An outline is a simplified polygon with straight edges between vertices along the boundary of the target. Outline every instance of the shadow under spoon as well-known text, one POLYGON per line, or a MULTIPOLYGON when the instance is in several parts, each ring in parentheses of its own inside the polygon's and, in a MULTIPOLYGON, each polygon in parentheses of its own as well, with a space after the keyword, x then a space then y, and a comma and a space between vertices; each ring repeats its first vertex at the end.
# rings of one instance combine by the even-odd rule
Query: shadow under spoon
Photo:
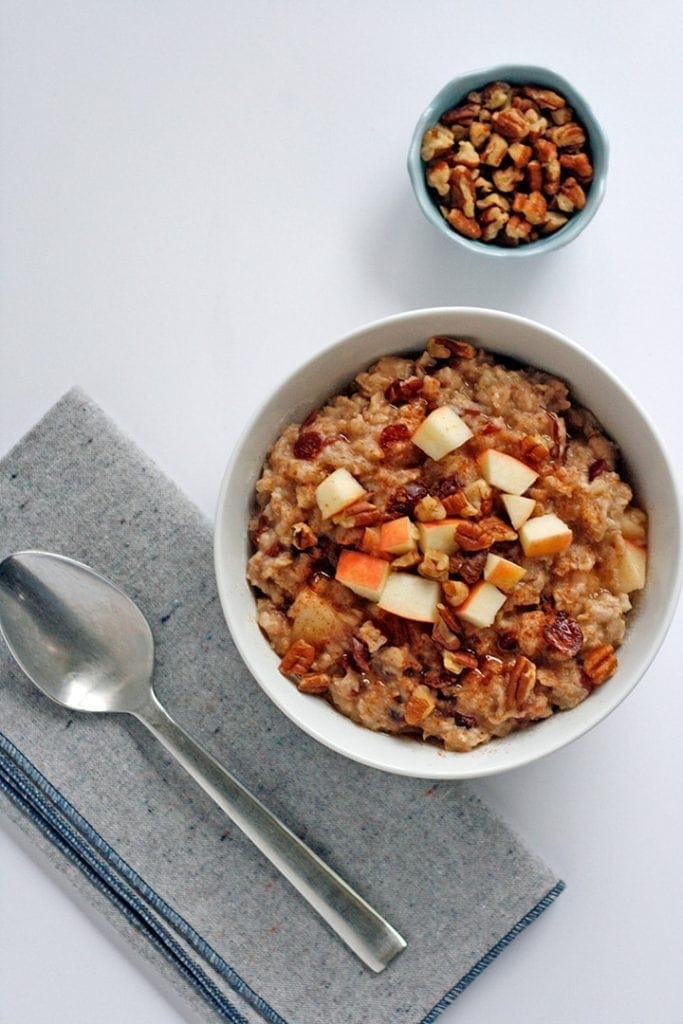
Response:
POLYGON ((18 665, 41 691, 59 705, 81 712, 117 712, 131 714, 140 721, 310 904, 325 921, 368 967, 380 973, 407 944, 394 928, 172 719, 156 697, 152 685, 154 645, 151 629, 142 612, 124 592, 89 567, 58 554, 24 550, 0 561, 0 629, 18 665))

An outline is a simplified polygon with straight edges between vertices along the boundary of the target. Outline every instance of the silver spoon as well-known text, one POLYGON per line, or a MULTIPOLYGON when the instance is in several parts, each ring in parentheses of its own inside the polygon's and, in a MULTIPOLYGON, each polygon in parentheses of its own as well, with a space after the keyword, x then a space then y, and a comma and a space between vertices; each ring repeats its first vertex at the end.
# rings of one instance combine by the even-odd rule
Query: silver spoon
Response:
POLYGON ((85 565, 53 553, 24 550, 0 561, 0 629, 18 665, 45 695, 61 705, 77 711, 129 713, 142 722, 226 814, 293 885, 346 944, 373 970, 380 973, 407 944, 400 934, 171 718, 160 704, 152 688, 154 645, 150 626, 138 607, 117 587, 85 565))

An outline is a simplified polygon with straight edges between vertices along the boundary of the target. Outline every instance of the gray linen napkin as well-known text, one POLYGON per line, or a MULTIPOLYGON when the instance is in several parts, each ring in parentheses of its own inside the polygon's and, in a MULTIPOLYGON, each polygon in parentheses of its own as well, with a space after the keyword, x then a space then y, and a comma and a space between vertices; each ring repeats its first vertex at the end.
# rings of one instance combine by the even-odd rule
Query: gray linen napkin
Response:
POLYGON ((214 583, 210 526, 196 509, 79 389, 71 390, 0 464, 0 557, 22 548, 52 549, 90 564, 126 590, 147 615, 156 639, 155 686, 171 713, 391 921, 408 940, 408 948, 379 976, 368 971, 333 935, 286 882, 130 716, 76 715, 51 704, 17 670, 3 644, 0 650, 0 754, 6 759, 0 804, 142 956, 146 957, 207 1022, 217 1019, 322 1024, 429 1024, 564 887, 480 800, 469 785, 398 778, 355 764, 321 746, 290 723, 266 698, 237 655, 224 622, 214 583))

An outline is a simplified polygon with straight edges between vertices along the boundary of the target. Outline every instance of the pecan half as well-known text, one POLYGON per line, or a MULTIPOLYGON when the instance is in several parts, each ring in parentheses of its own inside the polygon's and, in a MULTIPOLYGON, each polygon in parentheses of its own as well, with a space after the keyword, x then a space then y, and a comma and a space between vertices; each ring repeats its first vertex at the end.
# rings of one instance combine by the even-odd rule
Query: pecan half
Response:
POLYGON ((586 654, 583 660, 583 669, 593 685, 601 685, 616 672, 618 661, 613 646, 609 644, 602 644, 586 654))
POLYGON ((305 673, 299 680, 297 684, 299 691, 310 694, 323 694, 329 689, 330 677, 325 673, 305 673))
POLYGON ((489 531, 484 528, 482 524, 469 521, 463 521, 458 523, 455 529, 455 541, 462 550, 470 552, 477 552, 489 548, 493 542, 493 538, 489 531))
POLYGON ((286 676, 301 676, 305 674, 311 666, 315 658, 315 649, 313 645, 302 639, 297 639, 289 648, 280 662, 279 669, 282 674, 286 676))
POLYGON ((536 680, 536 665, 529 659, 520 654, 512 663, 509 670, 506 694, 509 704, 520 709, 525 705, 534 688, 536 680))

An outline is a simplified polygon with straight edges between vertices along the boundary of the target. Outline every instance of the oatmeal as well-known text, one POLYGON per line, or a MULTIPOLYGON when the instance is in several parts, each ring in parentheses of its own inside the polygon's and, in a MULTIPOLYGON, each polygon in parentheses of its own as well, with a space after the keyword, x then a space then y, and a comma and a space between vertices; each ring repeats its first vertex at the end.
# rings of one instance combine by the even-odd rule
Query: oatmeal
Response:
POLYGON ((462 752, 579 704, 614 674, 633 592, 645 586, 647 519, 619 472, 618 451, 591 413, 575 403, 561 379, 500 359, 461 339, 433 336, 419 355, 382 357, 302 423, 288 425, 271 450, 256 488, 248 577, 256 593, 258 623, 281 661, 280 672, 311 699, 326 699, 343 714, 369 729, 412 735, 462 752))

